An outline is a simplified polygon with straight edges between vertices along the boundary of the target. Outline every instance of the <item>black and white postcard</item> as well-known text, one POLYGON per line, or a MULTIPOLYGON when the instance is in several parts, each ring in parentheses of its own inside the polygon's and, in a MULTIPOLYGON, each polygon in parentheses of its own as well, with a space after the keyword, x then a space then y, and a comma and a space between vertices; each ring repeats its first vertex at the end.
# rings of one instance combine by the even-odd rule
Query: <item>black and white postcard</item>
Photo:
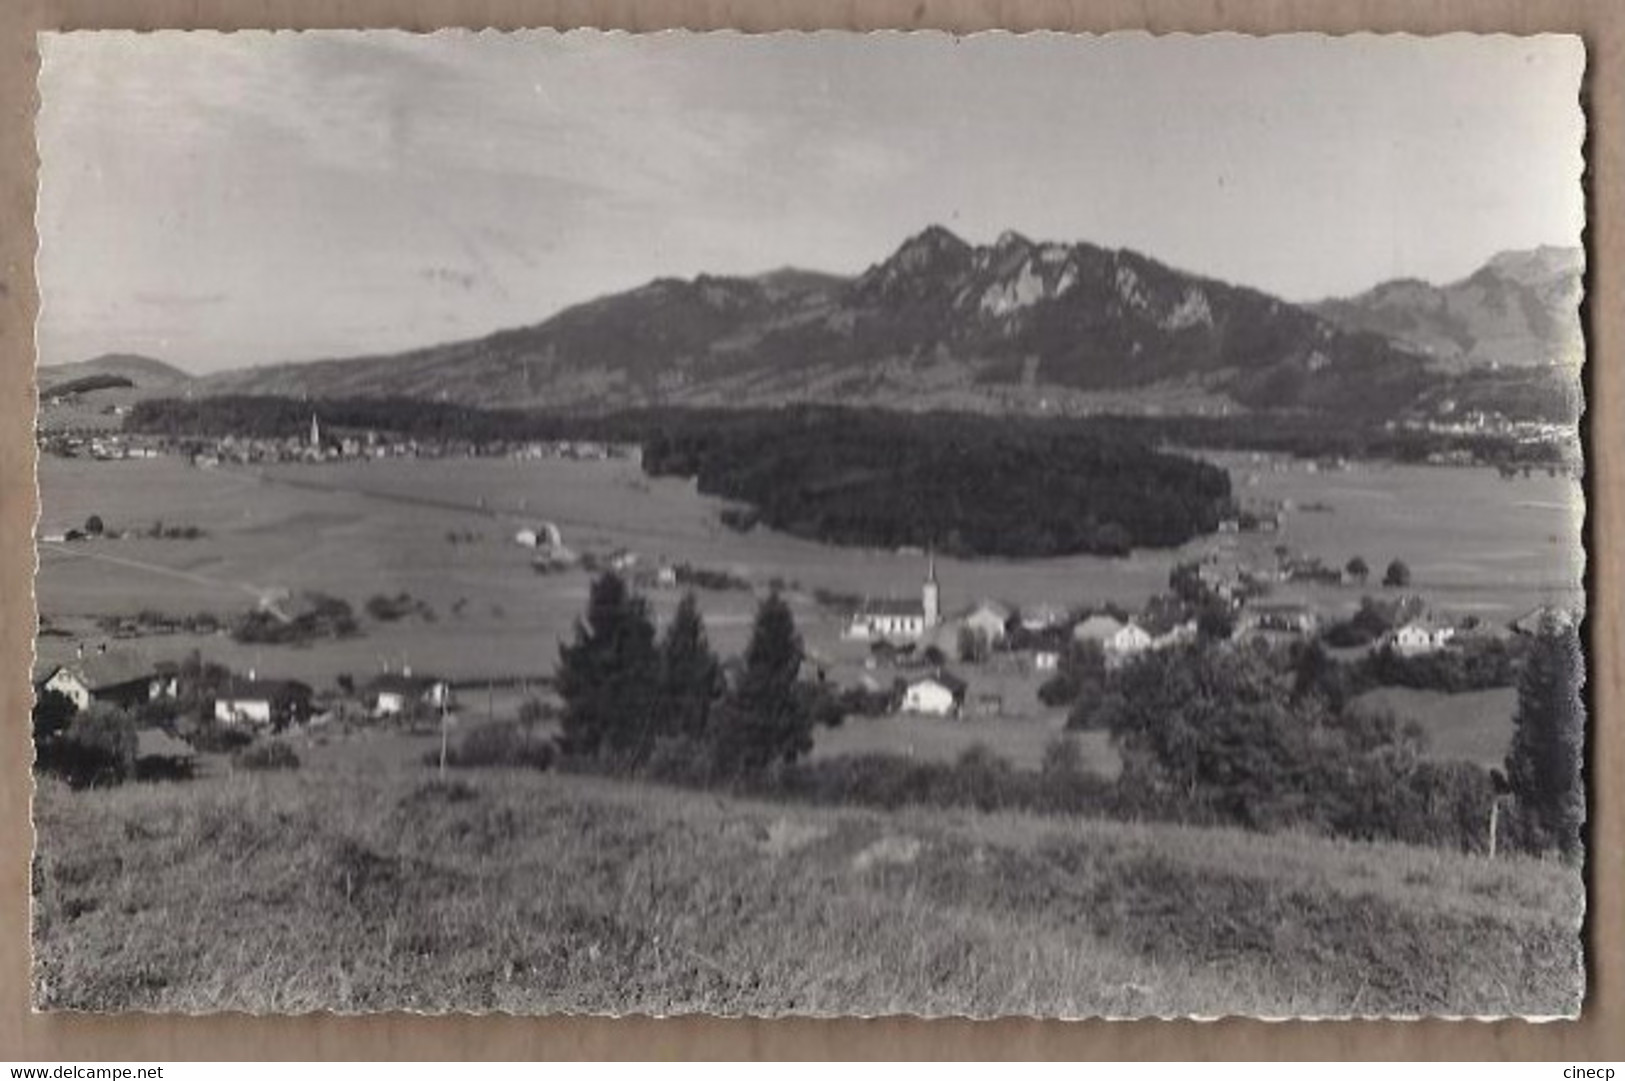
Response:
POLYGON ((61 33, 40 38, 37 629, 34 712, 33 1000, 40 1010, 1142 1017, 1574 1017, 1585 996, 1583 258, 1584 49, 1578 37, 488 33, 61 33))

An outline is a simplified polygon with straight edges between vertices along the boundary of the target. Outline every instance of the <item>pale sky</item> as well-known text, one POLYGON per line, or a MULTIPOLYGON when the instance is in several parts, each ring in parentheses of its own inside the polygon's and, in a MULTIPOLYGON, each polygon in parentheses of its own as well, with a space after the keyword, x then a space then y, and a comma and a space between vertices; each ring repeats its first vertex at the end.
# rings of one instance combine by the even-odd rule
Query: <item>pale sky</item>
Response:
POLYGON ((40 112, 41 361, 55 364, 113 351, 149 354, 193 371, 412 348, 540 321, 566 305, 667 275, 751 273, 788 265, 856 274, 932 222, 981 244, 1012 228, 1033 238, 1133 248, 1176 266, 1302 300, 1352 293, 1394 276, 1459 279, 1499 250, 1581 241, 1582 48, 1577 38, 1177 37, 730 35, 293 33, 44 35, 40 112))

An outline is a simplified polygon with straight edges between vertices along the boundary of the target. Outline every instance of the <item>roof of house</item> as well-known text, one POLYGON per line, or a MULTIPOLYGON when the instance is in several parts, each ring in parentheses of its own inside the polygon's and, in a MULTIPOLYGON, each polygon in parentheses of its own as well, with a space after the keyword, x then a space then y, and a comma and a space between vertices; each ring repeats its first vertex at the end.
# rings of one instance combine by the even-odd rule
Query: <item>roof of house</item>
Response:
POLYGON ((1314 611, 1307 604, 1295 602, 1268 602, 1248 604, 1247 610, 1260 614, 1281 615, 1313 615, 1314 611))
POLYGON ((1013 607, 997 600, 984 599, 967 613, 967 618, 986 612, 1002 622, 1008 621, 1014 613, 1013 607))
POLYGON ((1073 632, 1075 638, 1102 641, 1106 640, 1130 625, 1122 622, 1111 616, 1104 613, 1093 615, 1076 625, 1073 632))
POLYGON ((1418 630, 1430 633, 1441 631, 1454 631, 1454 626, 1448 622, 1429 616, 1425 616, 1409 620, 1394 628, 1394 634, 1407 630, 1418 630))
POLYGON ((191 758, 196 753, 190 744, 158 728, 145 728, 137 731, 137 742, 136 755, 137 759, 154 758, 191 758))
POLYGON ((398 673, 384 673, 374 678, 368 685, 368 689, 375 693, 424 694, 445 681, 437 677, 420 675, 406 675, 398 673))
POLYGON ((91 654, 61 668, 77 678, 91 691, 114 687, 154 678, 156 673, 151 661, 137 654, 123 651, 91 654))
POLYGON ((909 684, 910 688, 927 684, 935 684, 944 688, 957 697, 965 694, 968 684, 963 680, 949 672, 940 671, 935 673, 912 680, 909 684))
POLYGON ((247 679, 234 678, 226 683, 216 696, 217 700, 238 701, 280 701, 299 698, 310 698, 314 692, 311 687, 298 681, 247 679))
POLYGON ((883 598, 865 602, 857 615, 861 616, 915 616, 923 618, 924 610, 922 601, 918 599, 897 599, 883 598))
POLYGON ((1545 620, 1551 619, 1559 628, 1569 628, 1577 622, 1578 613, 1568 608, 1549 605, 1541 605, 1527 611, 1512 621, 1509 625, 1522 630, 1537 630, 1545 620))

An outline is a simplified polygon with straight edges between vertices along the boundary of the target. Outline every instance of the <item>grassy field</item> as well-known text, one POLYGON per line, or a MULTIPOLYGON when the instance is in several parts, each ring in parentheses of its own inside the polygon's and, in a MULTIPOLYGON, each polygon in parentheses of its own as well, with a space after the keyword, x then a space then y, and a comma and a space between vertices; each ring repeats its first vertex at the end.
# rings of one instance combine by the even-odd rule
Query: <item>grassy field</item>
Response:
POLYGON ((35 999, 42 1008, 281 1011, 386 1009, 758 1014, 803 1013, 1035 1014, 1069 1016, 1223 1015, 1572 1014, 1579 1005, 1581 878, 1562 864, 1460 857, 1438 851, 1209 830, 932 811, 887 814, 770 804, 592 778, 482 770, 439 785, 428 772, 308 747, 303 770, 74 793, 48 781, 38 791, 35 906, 35 999))
POLYGON ((1517 694, 1516 688, 1502 688, 1453 694, 1400 687, 1384 687, 1366 693, 1355 700, 1358 706, 1391 712, 1402 721, 1417 721, 1428 735, 1430 755, 1438 759, 1471 761, 1487 768, 1502 768, 1512 736, 1517 694))
POLYGON ((1037 770, 1042 764, 1046 748, 1056 739, 1065 738, 1080 747, 1083 767, 1111 779, 1120 772, 1121 762, 1105 731, 1066 732, 1064 713, 1044 718, 1000 718, 948 719, 905 715, 874 718, 849 717, 839 728, 819 730, 811 757, 816 760, 871 753, 890 753, 930 762, 952 763, 973 746, 982 745, 993 749, 1018 769, 1037 770))
MULTIPOLYGON (((762 586, 775 577, 800 586, 789 596, 811 654, 839 680, 851 683, 861 672, 863 646, 840 641, 841 614, 822 610, 808 595, 817 588, 877 596, 915 594, 923 570, 919 555, 835 548, 760 530, 742 536, 719 525, 719 504, 678 479, 648 480, 634 463, 460 459, 199 470, 174 459, 104 462, 44 457, 40 463, 43 532, 57 531, 98 513, 112 530, 148 529, 155 520, 205 529, 199 540, 110 539, 41 549, 37 596, 44 615, 79 639, 98 640, 93 617, 149 608, 174 613, 247 611, 268 591, 322 591, 345 598, 359 611, 370 596, 406 592, 428 604, 436 619, 380 623, 362 616, 363 636, 307 648, 238 645, 225 636, 172 635, 121 643, 160 661, 194 650, 232 667, 329 686, 341 672, 362 681, 386 666, 408 665, 463 680, 548 674, 586 599, 586 574, 536 575, 512 535, 522 525, 552 519, 579 550, 633 549, 648 566, 664 559, 731 571, 762 586)), ((1280 535, 1211 538, 1180 552, 1142 552, 1124 560, 938 561, 946 611, 960 611, 984 597, 1079 605, 1115 601, 1136 607, 1165 584, 1171 563, 1215 543, 1246 547, 1266 564, 1275 543, 1296 545, 1335 563, 1360 553, 1378 568, 1395 555, 1412 563, 1416 589, 1448 609, 1505 618, 1572 589, 1578 579, 1574 481, 1546 476, 1502 482, 1492 471, 1359 464, 1349 472, 1310 475, 1304 467, 1228 454, 1238 495, 1322 503, 1331 510, 1290 513, 1280 535)), ((747 592, 714 592, 701 595, 712 640, 724 654, 742 650, 756 598, 747 592)), ((1055 719, 1036 702, 1037 679, 1010 679, 974 669, 966 673, 979 693, 998 683, 1012 720, 1043 724, 1055 719)), ((995 730, 994 749, 1024 762, 1038 743, 1010 723, 995 730)), ((903 726, 884 729, 924 753, 957 753, 957 740, 920 740, 903 726)), ((72 657, 75 637, 42 637, 40 659, 60 663, 72 657)), ((1330 609, 1353 607, 1361 591, 1331 588, 1315 594, 1330 609)), ((657 616, 670 612, 676 592, 653 592, 657 616)), ((485 695, 464 696, 481 712, 485 695)))

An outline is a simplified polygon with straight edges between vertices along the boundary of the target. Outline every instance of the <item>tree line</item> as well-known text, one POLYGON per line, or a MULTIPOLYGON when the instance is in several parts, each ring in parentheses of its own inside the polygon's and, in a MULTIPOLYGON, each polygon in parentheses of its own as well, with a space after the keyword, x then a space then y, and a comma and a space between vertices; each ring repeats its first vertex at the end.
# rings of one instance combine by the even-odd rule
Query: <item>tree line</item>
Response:
POLYGON ((1584 824, 1582 659, 1576 630, 1549 622, 1526 646, 1519 671, 1514 740, 1500 769, 1429 759, 1426 735, 1416 724, 1400 724, 1391 714, 1353 706, 1351 681, 1362 673, 1331 660, 1316 642, 1287 648, 1201 640, 1189 646, 1147 653, 1118 668, 1108 668, 1097 646, 1070 650, 1046 691, 1055 704, 1071 704, 1069 727, 1107 730, 1125 765, 1118 784, 1146 806, 1178 817, 1264 830, 1298 828, 1358 839, 1389 839, 1482 851, 1489 846, 1491 817, 1499 820, 1500 847, 1578 855, 1584 824))
POLYGON ((1524 444, 1504 435, 1435 432, 1397 428, 1358 419, 1330 425, 1323 415, 1268 412, 1238 416, 1098 416, 1071 418, 994 417, 978 414, 888 412, 849 407, 804 405, 742 409, 659 407, 598 413, 497 409, 397 396, 306 399, 266 395, 223 395, 191 398, 151 398, 134 403, 124 430, 178 438, 297 438, 307 432, 313 412, 325 427, 385 432, 416 439, 484 444, 538 440, 589 440, 647 444, 656 437, 674 438, 736 424, 746 427, 796 423, 805 418, 891 418, 897 425, 988 426, 1056 435, 1087 434, 1109 441, 1158 446, 1273 452, 1306 459, 1381 459, 1420 463, 1435 454, 1470 453, 1476 460, 1507 466, 1561 465, 1561 449, 1545 444, 1524 444))

